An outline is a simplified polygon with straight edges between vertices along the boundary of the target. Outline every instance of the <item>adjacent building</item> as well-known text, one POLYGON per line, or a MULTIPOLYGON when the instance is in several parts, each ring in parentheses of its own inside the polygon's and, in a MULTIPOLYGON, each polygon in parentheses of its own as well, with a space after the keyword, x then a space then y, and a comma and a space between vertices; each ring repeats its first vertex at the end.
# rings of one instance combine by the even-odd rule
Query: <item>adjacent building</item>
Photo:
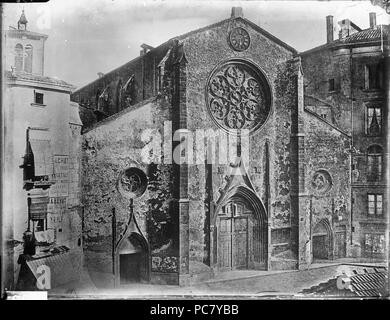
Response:
POLYGON ((347 132, 352 137, 351 190, 351 237, 345 240, 353 247, 353 257, 380 259, 387 257, 388 231, 389 222, 388 207, 388 197, 389 191, 387 182, 388 162, 388 134, 389 52, 389 25, 377 25, 375 13, 371 13, 367 16, 370 28, 362 29, 347 18, 338 22, 339 30, 338 37, 334 37, 333 16, 326 16, 327 43, 323 45, 301 53, 302 65, 305 81, 305 105, 329 123, 347 132))
POLYGON ((16 27, 11 27, 5 31, 3 41, 5 50, 4 71, 3 119, 4 123, 3 165, 2 172, 3 181, 2 196, 3 201, 2 230, 4 245, 2 255, 3 285, 6 290, 21 290, 36 289, 36 280, 42 273, 38 267, 44 265, 50 268, 50 288, 55 287, 77 278, 81 269, 82 247, 80 193, 80 178, 81 124, 77 103, 69 101, 73 86, 61 80, 44 75, 44 49, 47 36, 27 29, 28 22, 23 11, 16 27))

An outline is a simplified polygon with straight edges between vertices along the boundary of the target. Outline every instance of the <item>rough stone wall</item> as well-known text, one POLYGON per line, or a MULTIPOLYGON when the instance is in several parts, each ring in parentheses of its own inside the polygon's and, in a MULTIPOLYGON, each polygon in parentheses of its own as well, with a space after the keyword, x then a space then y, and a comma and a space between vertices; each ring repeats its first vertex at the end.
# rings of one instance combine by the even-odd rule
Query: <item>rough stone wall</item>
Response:
MULTIPOLYGON (((296 88, 292 84, 286 61, 292 58, 293 53, 260 33, 243 20, 238 19, 194 34, 183 40, 188 72, 187 93, 188 129, 193 132, 198 129, 210 129, 216 132, 217 128, 208 113, 205 100, 205 90, 208 78, 213 69, 221 63, 233 58, 238 58, 246 60, 258 66, 263 72, 269 83, 272 93, 272 109, 268 120, 259 131, 251 135, 249 148, 250 152, 249 163, 246 174, 250 179, 256 192, 264 203, 266 203, 266 191, 265 172, 266 162, 270 161, 271 191, 271 199, 269 219, 272 228, 291 227, 289 191, 290 179, 289 171, 290 161, 290 148, 289 144, 291 119, 290 110, 295 104, 296 96, 296 88), (235 27, 244 27, 249 33, 251 40, 249 48, 241 52, 234 51, 230 46, 227 39, 230 30, 235 27), (270 153, 269 159, 266 159, 264 149, 268 140, 270 153)), ((205 233, 207 229, 203 226, 208 218, 204 203, 205 195, 205 165, 190 165, 189 176, 190 186, 189 190, 190 206, 189 218, 190 222, 190 260, 193 266, 201 264, 209 252, 209 244, 205 233)), ((213 198, 216 202, 221 195, 218 189, 223 189, 226 185, 226 179, 230 174, 229 160, 225 164, 213 165, 213 198)))
MULTIPOLYGON (((305 119, 306 182, 305 188, 307 192, 306 203, 307 214, 309 215, 308 228, 309 233, 308 238, 310 247, 312 244, 310 236, 312 236, 317 224, 322 220, 326 220, 330 224, 333 249, 330 253, 329 257, 334 259, 336 247, 344 244, 337 242, 336 232, 345 232, 345 236, 346 254, 348 255, 350 249, 351 225, 350 217, 351 207, 351 193, 350 188, 351 184, 350 159, 350 137, 332 128, 316 116, 306 112, 305 119), (316 174, 319 170, 329 172, 330 178, 329 188, 323 189, 319 188, 316 182, 316 174)), ((302 211, 301 216, 306 215, 302 211)), ((305 245, 300 242, 300 246, 305 245)))
POLYGON ((117 181, 121 172, 130 167, 136 167, 142 169, 148 176, 149 181, 147 189, 143 195, 138 198, 134 199, 134 212, 139 228, 149 244, 151 253, 151 263, 152 279, 154 273, 177 273, 177 265, 178 249, 175 210, 171 208, 172 191, 172 167, 157 162, 148 164, 141 150, 159 134, 163 137, 164 120, 170 120, 170 112, 169 105, 162 100, 153 99, 141 104, 134 110, 125 110, 103 121, 83 135, 83 158, 82 183, 84 214, 84 239, 87 268, 98 286, 112 285, 112 242, 112 211, 115 207, 117 226, 117 242, 123 232, 129 219, 129 200, 125 199, 117 190, 117 181), (146 135, 148 129, 150 134, 146 135))
POLYGON ((351 133, 351 125, 350 121, 351 113, 351 105, 350 101, 351 91, 351 58, 347 49, 339 50, 324 49, 310 53, 301 55, 305 87, 305 95, 316 97, 333 106, 331 113, 332 113, 331 121, 340 128, 347 132, 351 133), (335 91, 329 91, 329 80, 334 78, 335 84, 335 91))

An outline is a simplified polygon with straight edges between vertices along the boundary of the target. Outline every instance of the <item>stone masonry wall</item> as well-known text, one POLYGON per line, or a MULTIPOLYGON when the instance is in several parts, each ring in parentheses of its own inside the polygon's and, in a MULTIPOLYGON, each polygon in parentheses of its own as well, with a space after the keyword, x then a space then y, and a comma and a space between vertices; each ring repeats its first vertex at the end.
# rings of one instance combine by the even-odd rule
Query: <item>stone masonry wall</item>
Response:
MULTIPOLYGON (((188 117, 188 129, 193 132, 198 129, 212 129, 215 133, 218 128, 212 120, 208 113, 205 100, 205 91, 210 73, 222 62, 235 58, 243 59, 258 66, 268 80, 272 97, 272 106, 269 118, 262 128, 251 136, 249 147, 250 152, 249 161, 249 166, 246 173, 263 203, 267 201, 266 197, 265 172, 266 162, 270 161, 271 191, 270 211, 268 221, 272 228, 291 227, 289 191, 290 179, 289 171, 290 155, 289 139, 291 122, 290 109, 295 105, 296 97, 296 89, 292 84, 286 61, 293 57, 293 53, 265 36, 244 20, 237 19, 192 35, 183 41, 185 54, 188 61, 187 103, 188 117), (233 51, 228 42, 228 33, 235 27, 244 27, 249 33, 251 40, 249 48, 241 52, 233 51), (268 140, 270 153, 269 159, 266 159, 264 149, 268 140)), ((204 164, 190 165, 189 174, 190 187, 189 191, 190 205, 190 237, 189 242, 191 263, 193 268, 200 267, 208 253, 209 247, 208 238, 206 234, 205 222, 208 218, 204 205, 205 193, 205 168, 204 164)), ((230 171, 229 160, 225 164, 213 165, 213 198, 216 202, 221 195, 218 189, 223 189, 227 183, 224 177, 229 177, 230 171)))
POLYGON ((146 162, 142 150, 158 133, 164 136, 163 128, 164 120, 169 120, 169 105, 163 101, 150 100, 131 111, 127 109, 105 120, 83 135, 83 160, 82 183, 84 214, 84 236, 86 265, 97 286, 112 286, 112 211, 115 207, 117 224, 117 242, 129 219, 129 200, 123 198, 117 189, 117 181, 121 172, 130 167, 138 167, 148 175, 149 182, 148 187, 144 194, 138 198, 134 199, 134 214, 139 227, 150 246, 152 273, 177 273, 177 234, 175 216, 170 204, 172 184, 172 170, 170 165, 155 164, 146 162), (152 135, 144 135, 147 129, 152 135))

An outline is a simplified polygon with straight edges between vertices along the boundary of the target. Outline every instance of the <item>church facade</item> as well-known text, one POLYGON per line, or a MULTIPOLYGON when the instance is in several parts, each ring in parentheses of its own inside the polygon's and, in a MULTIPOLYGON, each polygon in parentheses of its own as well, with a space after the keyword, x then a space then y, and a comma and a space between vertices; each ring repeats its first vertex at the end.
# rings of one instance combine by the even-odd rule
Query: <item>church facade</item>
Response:
POLYGON ((217 273, 232 270, 276 270, 306 268, 314 259, 325 260, 351 256, 351 188, 351 134, 326 120, 305 105, 303 72, 301 58, 296 50, 245 18, 240 8, 233 8, 231 18, 172 39, 155 48, 143 44, 140 56, 74 92, 71 99, 79 103, 83 122, 82 189, 84 249, 84 262, 94 283, 102 287, 134 282, 188 284, 212 278, 217 273))

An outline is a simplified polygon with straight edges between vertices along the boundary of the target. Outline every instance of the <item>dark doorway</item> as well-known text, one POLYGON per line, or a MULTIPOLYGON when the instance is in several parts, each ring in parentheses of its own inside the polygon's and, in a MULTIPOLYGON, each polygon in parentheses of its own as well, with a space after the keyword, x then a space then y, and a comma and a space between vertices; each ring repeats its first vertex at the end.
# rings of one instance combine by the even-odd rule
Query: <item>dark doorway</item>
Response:
POLYGON ((132 283, 145 283, 149 281, 149 258, 148 247, 145 239, 140 234, 132 232, 129 236, 124 238, 120 243, 118 249, 116 273, 116 284, 122 285, 132 283))
POLYGON ((313 237, 313 258, 318 259, 328 259, 328 251, 326 243, 327 243, 327 235, 316 235, 314 236, 313 237))
POLYGON ((120 257, 120 284, 124 284, 138 282, 142 281, 140 276, 141 274, 140 266, 142 262, 142 254, 140 253, 134 253, 132 254, 121 254, 120 257))
POLYGON ((313 231, 312 240, 312 249, 313 259, 331 259, 332 257, 333 246, 332 245, 332 235, 329 223, 327 220, 324 219, 318 222, 313 231))

